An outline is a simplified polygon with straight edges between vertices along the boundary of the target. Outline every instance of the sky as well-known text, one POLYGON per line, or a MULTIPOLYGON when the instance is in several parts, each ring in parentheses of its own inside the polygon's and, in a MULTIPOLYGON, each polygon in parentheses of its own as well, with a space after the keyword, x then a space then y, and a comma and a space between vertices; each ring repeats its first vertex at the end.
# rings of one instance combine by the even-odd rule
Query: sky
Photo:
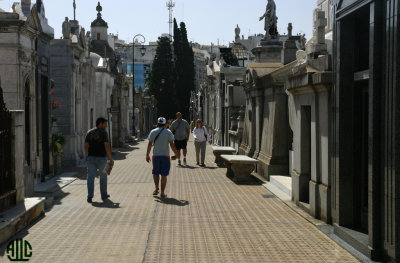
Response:
MULTIPOLYGON (((175 6, 173 14, 178 23, 185 22, 188 32, 188 40, 206 45, 215 44, 227 45, 234 40, 234 30, 237 24, 241 29, 240 35, 248 36, 264 32, 264 21, 259 21, 259 17, 263 15, 266 8, 267 0, 175 0, 175 6)), ((103 19, 109 24, 108 33, 118 34, 119 38, 131 43, 133 36, 140 33, 145 36, 146 42, 155 41, 163 33, 169 33, 169 14, 166 4, 167 0, 101 0, 103 19)), ((287 23, 293 22, 293 34, 305 34, 308 40, 312 35, 312 14, 318 0, 275 0, 277 6, 278 30, 280 34, 287 33, 287 23)), ((73 0, 43 0, 47 17, 50 25, 55 29, 55 38, 60 38, 62 34, 61 26, 66 16, 73 20, 73 0)), ((77 19, 86 30, 90 30, 90 25, 97 15, 96 7, 98 0, 76 0, 77 9, 76 13, 77 19)), ((9 11, 12 4, 16 0, 0 0, 0 8, 9 11)))

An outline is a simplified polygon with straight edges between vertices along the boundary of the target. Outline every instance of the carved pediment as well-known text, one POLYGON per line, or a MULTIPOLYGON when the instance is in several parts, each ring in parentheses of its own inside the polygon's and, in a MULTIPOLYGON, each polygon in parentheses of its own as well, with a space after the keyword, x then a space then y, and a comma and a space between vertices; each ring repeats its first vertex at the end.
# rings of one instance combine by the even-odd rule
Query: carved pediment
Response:
POLYGON ((37 31, 42 32, 43 32, 42 28, 38 15, 36 7, 36 5, 34 5, 28 18, 27 17, 26 25, 32 28, 37 31))
POLYGON ((357 2, 363 1, 361 0, 335 0, 335 4, 337 5, 336 10, 339 11, 344 9, 348 7, 357 2))

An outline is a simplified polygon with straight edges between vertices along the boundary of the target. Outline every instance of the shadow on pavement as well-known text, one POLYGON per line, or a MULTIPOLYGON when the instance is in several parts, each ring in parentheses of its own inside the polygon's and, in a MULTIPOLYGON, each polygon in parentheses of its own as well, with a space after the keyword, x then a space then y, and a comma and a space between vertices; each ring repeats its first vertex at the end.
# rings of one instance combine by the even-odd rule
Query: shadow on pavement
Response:
POLYGON ((253 185, 254 186, 259 186, 263 184, 258 181, 250 179, 247 181, 243 181, 237 182, 232 179, 234 178, 229 178, 237 185, 245 185, 249 186, 253 185))
POLYGON ((188 165, 184 166, 178 166, 178 167, 182 168, 193 169, 191 170, 195 169, 198 169, 199 167, 192 166, 188 165))
POLYGON ((217 167, 205 166, 203 167, 199 166, 181 165, 176 166, 179 168, 185 168, 193 170, 196 169, 209 169, 211 170, 219 168, 217 167))
POLYGON ((201 168, 206 169, 210 169, 211 170, 218 169, 218 167, 205 166, 201 168))
POLYGON ((140 148, 134 145, 138 145, 137 144, 131 143, 129 144, 125 144, 122 146, 118 148, 113 149, 113 159, 116 160, 125 160, 128 154, 135 150, 141 149, 140 148))
POLYGON ((6 252, 8 244, 16 239, 25 239, 26 236, 29 235, 29 230, 35 226, 39 221, 45 217, 45 214, 43 214, 41 215, 33 221, 27 226, 16 233, 6 241, 0 244, 0 260, 4 257, 6 256, 6 252))
POLYGON ((168 198, 170 197, 162 198, 158 196, 154 196, 156 202, 158 202, 163 204, 172 205, 181 206, 185 206, 189 205, 189 201, 183 200, 178 200, 174 198, 168 198))
POLYGON ((127 159, 127 155, 131 152, 135 150, 141 149, 139 147, 135 147, 129 146, 130 147, 120 148, 119 147, 118 151, 113 153, 113 159, 116 160, 123 160, 127 159))
POLYGON ((120 205, 120 203, 115 203, 109 199, 106 200, 102 202, 94 202, 93 201, 92 206, 100 208, 109 208, 113 209, 117 208, 121 208, 120 205))

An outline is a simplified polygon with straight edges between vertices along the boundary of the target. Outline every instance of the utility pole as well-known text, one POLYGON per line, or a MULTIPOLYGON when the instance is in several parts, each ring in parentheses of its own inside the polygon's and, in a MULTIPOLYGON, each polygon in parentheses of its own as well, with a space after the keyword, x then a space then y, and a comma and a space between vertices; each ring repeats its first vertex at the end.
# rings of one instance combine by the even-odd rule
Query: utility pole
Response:
POLYGON ((170 39, 172 42, 172 37, 173 21, 173 9, 175 6, 175 2, 173 0, 169 0, 166 4, 167 7, 169 11, 169 31, 170 39))

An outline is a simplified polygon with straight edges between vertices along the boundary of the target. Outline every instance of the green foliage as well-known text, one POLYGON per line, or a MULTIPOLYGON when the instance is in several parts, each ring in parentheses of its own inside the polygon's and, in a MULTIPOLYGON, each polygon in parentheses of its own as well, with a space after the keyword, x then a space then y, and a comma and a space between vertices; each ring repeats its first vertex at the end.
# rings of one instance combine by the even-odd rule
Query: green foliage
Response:
POLYGON ((128 79, 126 78, 124 78, 122 87, 127 90, 129 90, 129 84, 130 84, 128 79))
POLYGON ((188 41, 186 26, 184 22, 180 22, 180 29, 176 28, 179 38, 176 39, 176 45, 174 46, 174 50, 176 57, 176 81, 177 85, 176 88, 177 93, 180 94, 178 101, 179 111, 181 111, 185 117, 189 116, 190 99, 191 91, 193 91, 195 87, 194 78, 195 80, 194 56, 192 48, 188 41))
POLYGON ((185 23, 180 23, 180 29, 174 18, 174 35, 173 50, 172 52, 171 42, 168 37, 163 37, 159 38, 155 57, 149 79, 150 93, 156 97, 157 101, 158 115, 173 119, 177 111, 182 112, 184 117, 188 118, 189 114, 190 100, 190 96, 195 87, 194 79, 195 75, 193 50, 188 41, 185 23), (161 83, 164 78, 164 84, 161 83))
POLYGON ((51 145, 52 145, 53 154, 58 156, 62 154, 62 147, 66 142, 66 141, 62 134, 58 133, 59 134, 53 134, 52 137, 52 141, 51 145))
POLYGON ((175 104, 174 102, 176 95, 174 88, 174 78, 173 57, 171 43, 170 39, 167 37, 160 37, 158 41, 158 45, 153 63, 152 70, 149 79, 150 93, 155 96, 157 102, 158 114, 169 118, 173 117, 175 108, 170 106, 175 104))

